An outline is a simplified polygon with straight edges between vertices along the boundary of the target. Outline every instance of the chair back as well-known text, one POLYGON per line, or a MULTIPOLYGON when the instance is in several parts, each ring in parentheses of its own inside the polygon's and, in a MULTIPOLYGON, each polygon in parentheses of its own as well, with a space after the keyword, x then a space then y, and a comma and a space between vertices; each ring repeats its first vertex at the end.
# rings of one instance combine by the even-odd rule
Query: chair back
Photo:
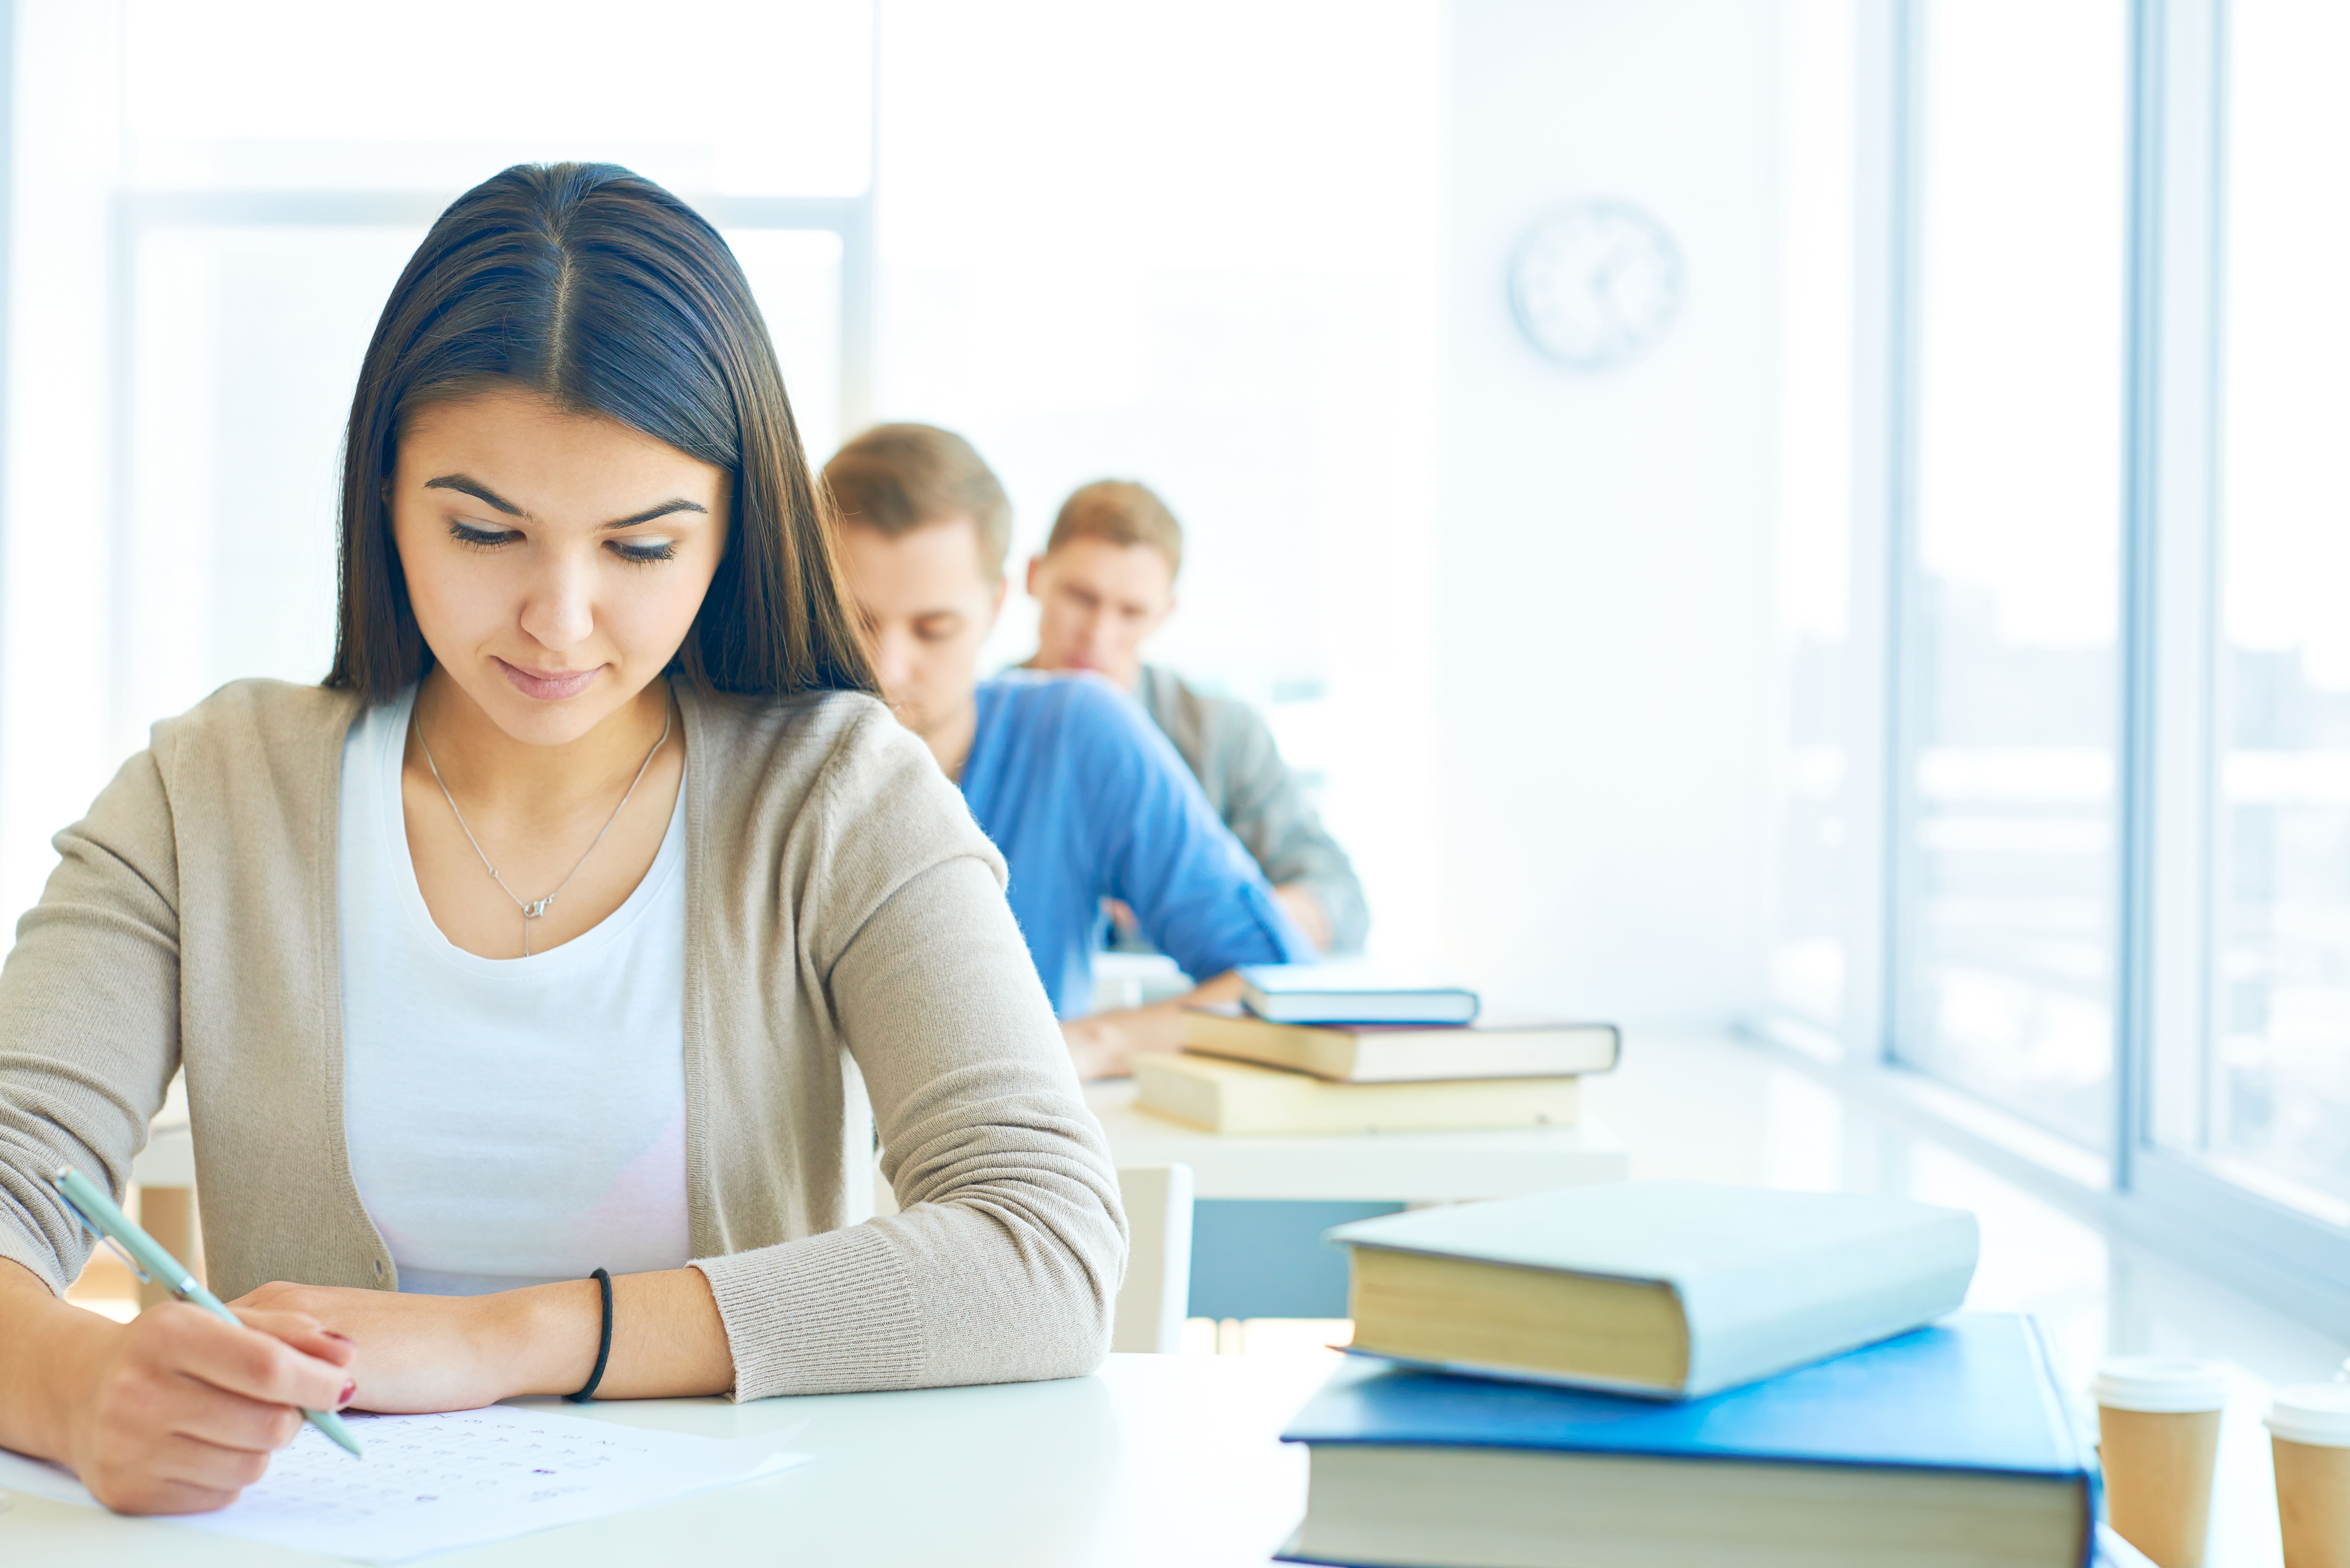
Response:
POLYGON ((1180 1350, 1183 1325, 1188 1314, 1194 1179, 1191 1167, 1181 1164, 1119 1168, 1118 1177, 1131 1238, 1125 1282, 1116 1300, 1111 1347, 1113 1351, 1172 1354, 1180 1350))

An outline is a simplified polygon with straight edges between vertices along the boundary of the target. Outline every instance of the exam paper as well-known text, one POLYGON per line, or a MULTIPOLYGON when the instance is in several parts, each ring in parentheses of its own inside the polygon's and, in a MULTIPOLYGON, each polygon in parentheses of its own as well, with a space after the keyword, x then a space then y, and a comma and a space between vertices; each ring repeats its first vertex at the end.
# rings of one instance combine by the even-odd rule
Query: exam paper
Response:
MULTIPOLYGON (((367 1456, 355 1460, 306 1424, 295 1442, 276 1455, 266 1476, 227 1509, 206 1514, 171 1516, 167 1522, 300 1551, 389 1563, 640 1507, 806 1462, 808 1455, 770 1452, 761 1442, 697 1438, 505 1406, 473 1411, 418 1416, 343 1415, 367 1456)), ((64 1468, 0 1450, 0 1486, 93 1507, 97 1502, 64 1468)))

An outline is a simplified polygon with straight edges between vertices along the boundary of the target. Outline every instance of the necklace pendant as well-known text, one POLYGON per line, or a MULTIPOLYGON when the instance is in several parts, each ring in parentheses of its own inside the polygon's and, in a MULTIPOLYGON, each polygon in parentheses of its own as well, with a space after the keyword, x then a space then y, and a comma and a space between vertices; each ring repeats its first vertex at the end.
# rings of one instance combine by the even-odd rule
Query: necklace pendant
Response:
POLYGON ((552 899, 551 896, 522 904, 522 910, 526 920, 534 920, 544 916, 552 899))

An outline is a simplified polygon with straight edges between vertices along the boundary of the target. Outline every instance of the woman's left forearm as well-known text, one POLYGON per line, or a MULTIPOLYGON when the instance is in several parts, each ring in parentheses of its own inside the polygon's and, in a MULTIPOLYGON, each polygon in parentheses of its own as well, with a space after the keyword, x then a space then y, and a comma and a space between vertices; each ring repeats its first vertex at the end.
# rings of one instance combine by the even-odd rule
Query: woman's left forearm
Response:
MULTIPOLYGON (((704 1274, 691 1267, 615 1277, 613 1283, 613 1327, 609 1357, 596 1393, 604 1399, 721 1395, 733 1386, 733 1369, 724 1327, 704 1274)), ((592 1372, 601 1335, 601 1292, 593 1279, 515 1290, 484 1301, 497 1317, 496 1339, 510 1347, 517 1386, 510 1394, 569 1394, 583 1386, 592 1372)))
MULTIPOLYGON (((392 1414, 473 1408, 518 1395, 568 1395, 585 1386, 595 1366, 603 1322, 600 1288, 592 1277, 472 1297, 407 1294, 364 1289, 272 1282, 238 1300, 236 1306, 306 1313, 356 1346, 354 1404, 363 1409, 392 1414)), ((705 1277, 693 1268, 621 1275, 613 1281, 612 1342, 597 1397, 612 1398, 704 1396, 732 1389, 735 1376, 724 1326, 705 1277)))

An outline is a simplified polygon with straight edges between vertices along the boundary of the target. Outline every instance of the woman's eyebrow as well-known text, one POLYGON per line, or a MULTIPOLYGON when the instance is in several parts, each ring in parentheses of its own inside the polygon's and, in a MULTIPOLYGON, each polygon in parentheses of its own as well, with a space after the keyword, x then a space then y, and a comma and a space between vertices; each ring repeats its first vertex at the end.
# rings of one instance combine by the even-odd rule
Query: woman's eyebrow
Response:
POLYGON ((673 498, 639 513, 602 525, 606 530, 616 530, 629 527, 679 512, 691 512, 707 514, 707 507, 682 498, 673 498))
POLYGON ((472 496, 500 512, 512 516, 524 517, 528 515, 525 510, 501 497, 483 484, 462 473, 452 473, 426 481, 422 487, 449 489, 472 496))
MULTIPOLYGON (((473 497, 509 516, 528 517, 526 510, 502 497, 484 484, 463 473, 452 473, 427 480, 422 487, 452 490, 473 497)), ((683 498, 671 498, 639 513, 601 525, 604 530, 624 529, 682 511, 707 514, 707 507, 683 498)))

